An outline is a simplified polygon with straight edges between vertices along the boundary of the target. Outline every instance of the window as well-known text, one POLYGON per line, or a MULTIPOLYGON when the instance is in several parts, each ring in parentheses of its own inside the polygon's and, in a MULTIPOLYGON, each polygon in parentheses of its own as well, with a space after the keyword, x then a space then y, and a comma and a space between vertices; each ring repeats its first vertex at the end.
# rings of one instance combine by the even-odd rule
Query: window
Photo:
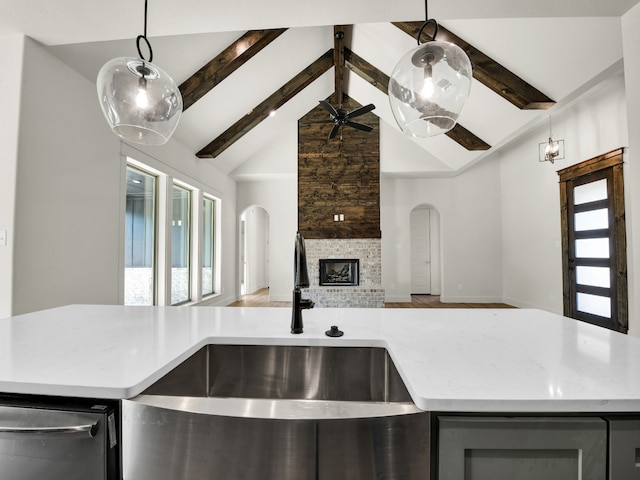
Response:
POLYGON ((203 215, 202 222, 203 226, 202 249, 202 295, 214 294, 214 272, 215 268, 214 264, 215 256, 215 200, 204 196, 202 209, 203 215))
POLYGON ((173 189, 172 249, 171 290, 171 304, 176 305, 190 300, 190 286, 191 226, 191 192, 184 188, 174 184, 173 189))
POLYGON ((625 333, 628 329, 626 259, 626 230, 625 226, 622 157, 622 149, 620 149, 559 171, 560 181, 563 246, 563 281, 564 315, 625 333))
POLYGON ((220 232, 216 225, 219 220, 221 201, 203 190, 203 185, 198 186, 198 181, 193 179, 176 178, 158 169, 152 158, 147 159, 152 166, 126 156, 126 205, 124 209, 125 235, 123 248, 124 266, 124 291, 123 300, 125 305, 181 305, 200 302, 206 296, 215 295, 220 281, 219 240, 220 232))
POLYGON ((124 305, 153 305, 155 301, 155 247, 156 225, 156 195, 157 181, 156 177, 128 165, 126 177, 125 246, 125 292, 124 305))

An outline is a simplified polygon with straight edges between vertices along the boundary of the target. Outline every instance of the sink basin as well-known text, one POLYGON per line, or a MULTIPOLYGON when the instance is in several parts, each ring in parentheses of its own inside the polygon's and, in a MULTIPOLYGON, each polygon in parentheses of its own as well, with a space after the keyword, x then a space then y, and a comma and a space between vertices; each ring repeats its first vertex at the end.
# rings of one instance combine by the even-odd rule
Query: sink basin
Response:
POLYGON ((430 413, 420 410, 414 405, 391 358, 384 348, 359 347, 229 345, 207 345, 132 400, 122 400, 123 420, 123 466, 126 478, 141 480, 232 478, 293 480, 416 479, 428 478, 431 423, 430 413))
POLYGON ((267 399, 290 399, 377 402, 412 402, 410 397, 393 363, 385 349, 372 347, 277 346, 269 345, 208 345, 142 393, 148 395, 267 399))

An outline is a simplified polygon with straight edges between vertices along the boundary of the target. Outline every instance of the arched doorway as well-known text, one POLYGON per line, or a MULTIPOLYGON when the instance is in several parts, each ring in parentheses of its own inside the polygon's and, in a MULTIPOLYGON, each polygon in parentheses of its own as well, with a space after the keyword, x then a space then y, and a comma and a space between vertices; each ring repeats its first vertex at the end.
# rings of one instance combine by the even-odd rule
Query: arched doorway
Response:
POLYGON ((440 216, 438 211, 430 205, 419 205, 410 212, 410 276, 411 294, 418 294, 441 295, 441 264, 440 241, 440 216))
POLYGON ((239 290, 241 295, 254 293, 269 286, 269 213, 262 207, 255 205, 247 208, 240 214, 239 251, 239 278, 240 286, 239 290))

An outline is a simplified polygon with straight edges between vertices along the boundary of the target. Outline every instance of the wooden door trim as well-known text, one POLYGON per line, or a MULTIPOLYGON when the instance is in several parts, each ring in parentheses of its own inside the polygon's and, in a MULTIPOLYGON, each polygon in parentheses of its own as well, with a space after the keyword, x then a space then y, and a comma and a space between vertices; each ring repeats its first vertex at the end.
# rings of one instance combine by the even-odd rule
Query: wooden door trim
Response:
POLYGON ((582 162, 557 171, 561 183, 579 177, 623 163, 623 149, 620 148, 582 162))
POLYGON ((558 171, 560 182, 562 248, 563 307, 565 316, 570 316, 575 309, 575 292, 572 286, 572 266, 570 260, 573 256, 573 246, 570 241, 569 230, 573 223, 571 217, 574 211, 572 189, 577 185, 589 183, 588 176, 592 179, 600 177, 609 179, 608 194, 612 207, 610 214, 609 235, 613 262, 611 275, 612 307, 612 325, 604 325, 595 317, 586 320, 624 333, 628 331, 627 272, 626 245, 626 228, 624 199, 623 154, 624 149, 620 148, 558 171))

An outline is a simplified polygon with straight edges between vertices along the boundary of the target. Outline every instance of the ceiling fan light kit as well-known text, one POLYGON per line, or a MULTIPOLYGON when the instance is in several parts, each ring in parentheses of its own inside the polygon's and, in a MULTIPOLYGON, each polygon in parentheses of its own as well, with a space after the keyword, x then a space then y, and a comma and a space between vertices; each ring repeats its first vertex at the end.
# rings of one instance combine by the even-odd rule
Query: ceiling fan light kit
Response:
POLYGON ((405 54, 396 65, 390 78, 388 89, 390 104, 395 120, 404 133, 413 137, 428 137, 446 133, 456 125, 470 91, 472 80, 472 67, 469 58, 461 48, 451 43, 436 40, 438 26, 435 20, 429 18, 423 25, 418 35, 418 46, 405 54), (420 45, 420 39, 425 27, 430 24, 434 26, 433 40, 420 45))
POLYGON ((153 53, 146 35, 147 25, 147 0, 145 0, 144 34, 137 37, 137 46, 139 58, 129 57, 116 58, 106 63, 100 70, 96 83, 100 106, 106 119, 114 133, 124 139, 135 143, 147 145, 161 145, 167 142, 177 127, 183 108, 182 96, 175 82, 166 72, 152 63, 153 53), (149 60, 144 59, 140 46, 143 40, 149 51, 149 60))

